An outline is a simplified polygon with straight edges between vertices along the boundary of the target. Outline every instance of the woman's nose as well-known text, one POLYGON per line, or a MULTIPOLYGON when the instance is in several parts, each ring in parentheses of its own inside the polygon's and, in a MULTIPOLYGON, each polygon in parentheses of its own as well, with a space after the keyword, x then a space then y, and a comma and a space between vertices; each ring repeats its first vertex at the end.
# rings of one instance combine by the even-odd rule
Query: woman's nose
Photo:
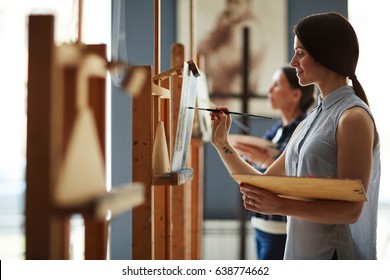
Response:
POLYGON ((295 67, 297 66, 297 63, 295 57, 296 59, 295 55, 294 55, 290 62, 290 66, 295 67))

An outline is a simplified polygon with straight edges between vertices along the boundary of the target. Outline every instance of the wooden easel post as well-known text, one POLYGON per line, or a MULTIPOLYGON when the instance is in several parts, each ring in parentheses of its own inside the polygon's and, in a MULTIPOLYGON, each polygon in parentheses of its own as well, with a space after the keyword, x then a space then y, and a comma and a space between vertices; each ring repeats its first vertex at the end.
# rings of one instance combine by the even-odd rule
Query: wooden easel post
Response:
MULTIPOLYGON (((146 185, 145 202, 141 207, 133 210, 133 259, 166 259, 168 245, 167 238, 167 211, 168 199, 167 188, 164 186, 153 186, 153 145, 156 138, 155 132, 159 121, 163 122, 164 128, 170 130, 169 107, 169 103, 162 104, 160 95, 153 93, 152 85, 162 90, 159 79, 156 86, 153 80, 151 68, 146 66, 139 66, 145 68, 148 73, 146 84, 142 92, 138 97, 133 99, 133 180, 142 182, 146 185)), ((160 0, 154 0, 154 76, 160 72, 160 0)), ((165 142, 170 141, 170 133, 165 133, 166 137, 165 142)))
MULTIPOLYGON (((178 43, 172 47, 172 68, 160 74, 160 0, 155 0, 154 59, 154 77, 148 76, 149 85, 145 87, 142 94, 133 100, 133 180, 144 182, 146 186, 146 204, 133 210, 133 259, 189 259, 192 243, 190 239, 192 232, 191 212, 192 212, 190 181, 193 172, 191 168, 170 173, 170 166, 156 169, 166 171, 162 174, 154 174, 156 170, 152 169, 157 159, 165 163, 165 155, 158 154, 152 155, 152 145, 166 145, 168 163, 172 159, 175 134, 177 129, 181 95, 184 58, 184 47, 178 43), (161 132, 161 126, 166 130, 161 132), (165 136, 162 140, 161 135, 165 136)), ((192 62, 192 71, 199 75, 196 65, 192 62)))
POLYGON ((203 228, 203 189, 204 167, 204 143, 199 139, 191 139, 191 165, 194 169, 194 173, 193 178, 191 182, 191 200, 190 204, 192 209, 191 210, 190 228, 191 236, 189 242, 191 242, 191 250, 189 254, 188 259, 195 260, 200 260, 202 256, 201 255, 203 228))
POLYGON ((55 52, 54 39, 54 16, 29 16, 29 54, 28 77, 28 109, 27 132, 27 161, 26 180, 27 184, 26 193, 26 259, 69 259, 69 222, 66 218, 53 215, 54 209, 51 198, 52 187, 56 172, 58 172, 59 158, 62 144, 62 130, 61 108, 62 98, 61 94, 54 94, 56 73, 54 69, 55 52))
POLYGON ((152 259, 152 180, 153 176, 152 163, 153 131, 152 88, 152 71, 150 66, 136 66, 133 68, 144 68, 147 74, 145 86, 139 95, 133 99, 133 111, 132 115, 133 125, 132 131, 133 139, 132 145, 133 157, 132 163, 133 181, 142 182, 145 186, 145 200, 144 204, 134 209, 132 213, 133 251, 133 259, 146 260, 152 259))
MULTIPOLYGON (((191 138, 191 165, 193 168, 194 172, 190 187, 191 191, 190 199, 189 203, 191 207, 190 216, 190 221, 188 228, 190 238, 187 240, 191 249, 187 254, 188 259, 192 259, 194 260, 201 259, 201 251, 203 228, 203 184, 204 172, 203 174, 204 166, 204 144, 201 139, 191 138)), ((200 67, 200 62, 197 55, 196 28, 196 0, 190 0, 190 50, 191 58, 196 61, 200 67)))
MULTIPOLYGON (((185 196, 186 183, 175 186, 170 186, 170 198, 171 204, 169 209, 171 218, 170 245, 171 249, 170 252, 169 259, 186 259, 185 252, 186 247, 185 244, 186 235, 185 226, 186 222, 185 207, 186 203, 185 196)), ((176 132, 178 123, 180 105, 182 82, 182 78, 175 74, 172 78, 171 98, 172 114, 172 132, 176 132)), ((175 44, 172 46, 171 57, 171 65, 173 68, 184 64, 184 46, 180 44, 175 44)), ((171 160, 173 157, 173 146, 171 149, 171 160)), ((174 145, 174 141, 172 141, 172 146, 174 145)))
MULTIPOLYGON (((168 197, 169 197, 167 186, 152 186, 153 204, 152 213, 153 233, 152 241, 153 239, 152 253, 153 259, 166 259, 169 249, 168 238, 167 240, 168 230, 167 225, 169 222, 169 217, 168 213, 169 203, 168 197)), ((169 104, 162 102, 161 95, 153 95, 154 117, 153 116, 154 129, 155 132, 159 122, 161 122, 166 132, 164 134, 167 139, 161 139, 161 141, 165 140, 165 144, 167 147, 169 153, 170 145, 166 144, 170 141, 169 125, 170 121, 169 114, 169 104)), ((154 0, 154 76, 160 73, 161 41, 161 0, 154 0)), ((161 85, 160 80, 157 80, 156 83, 159 87, 161 85)), ((169 162, 169 159, 165 159, 165 162, 169 162)), ((158 135, 158 137, 162 137, 162 135, 158 135)), ((157 136, 153 138, 156 140, 157 136)))
MULTIPOLYGON (((172 139, 172 130, 168 130, 169 135, 161 139, 161 135, 154 133, 154 123, 167 119, 167 126, 176 128, 177 123, 167 116, 166 112, 172 112, 172 119, 177 119, 178 109, 180 105, 180 94, 170 100, 170 92, 166 88, 156 85, 156 81, 162 81, 181 74, 183 64, 153 77, 153 81, 144 88, 144 92, 134 99, 133 106, 133 177, 135 181, 141 181, 147 186, 146 197, 146 204, 133 210, 133 259, 187 259, 186 251, 191 247, 185 241, 186 234, 184 221, 190 221, 191 207, 185 206, 185 189, 189 190, 188 183, 192 176, 192 169, 187 169, 172 173, 154 174, 154 160, 161 155, 153 155, 152 150, 153 143, 158 139, 167 145, 166 150, 173 144, 166 139, 172 139), (155 106, 152 102, 159 102, 159 115, 153 114, 155 106), (143 122, 137 122, 140 118, 143 122)), ((181 94, 181 78, 177 77, 178 83, 173 80, 172 87, 177 89, 181 94)), ((183 53, 183 47, 179 45, 179 53, 183 53)))
MULTIPOLYGON (((72 214, 80 213, 80 207, 65 209, 57 205, 53 199, 60 166, 68 146, 77 111, 76 107, 77 93, 77 67, 67 67, 61 70, 56 61, 56 48, 54 44, 54 16, 30 16, 29 27, 29 47, 28 128, 27 145, 28 149, 27 160, 26 220, 26 259, 69 259, 70 221, 72 214)), ((84 216, 86 222, 85 247, 85 255, 87 259, 105 259, 107 250, 107 221, 98 221, 87 211, 84 216)), ((89 83, 89 94, 88 98, 96 120, 100 145, 103 155, 105 154, 105 78, 90 78, 89 83)), ((86 46, 86 50, 104 56, 106 50, 104 45, 97 45, 93 46, 86 46)))
POLYGON ((143 197, 141 184, 130 184, 114 191, 107 192, 105 184, 105 80, 108 63, 105 57, 106 45, 85 45, 79 44, 54 47, 54 16, 46 15, 38 15, 29 17, 28 113, 26 197, 26 259, 69 259, 70 217, 75 214, 83 215, 85 223, 85 259, 107 259, 107 213, 110 212, 112 217, 142 203, 143 197))
MULTIPOLYGON (((102 260, 107 258, 108 228, 108 221, 104 220, 98 220, 90 214, 83 214, 85 229, 85 259, 100 259, 102 260)), ((106 140, 106 129, 105 125, 106 113, 106 79, 101 77, 90 77, 88 83, 88 102, 93 111, 95 120, 97 127, 100 146, 105 163, 106 161, 106 152, 105 148, 106 140)), ((90 53, 95 53, 102 57, 106 57, 106 45, 86 45, 86 51, 90 53)))

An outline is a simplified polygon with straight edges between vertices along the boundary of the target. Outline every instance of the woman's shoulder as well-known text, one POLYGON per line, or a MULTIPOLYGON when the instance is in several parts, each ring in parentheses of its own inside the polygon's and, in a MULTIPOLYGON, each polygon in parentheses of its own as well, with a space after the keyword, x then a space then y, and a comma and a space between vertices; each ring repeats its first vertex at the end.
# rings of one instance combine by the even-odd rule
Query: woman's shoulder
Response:
POLYGON ((357 96, 355 92, 351 86, 347 86, 343 88, 342 89, 341 93, 342 91, 343 98, 340 99, 339 108, 341 109, 342 113, 345 111, 349 110, 352 108, 362 108, 369 114, 371 114, 371 111, 368 105, 361 99, 357 96))
POLYGON ((374 123, 371 114, 364 108, 360 106, 354 106, 344 111, 342 115, 340 117, 338 125, 338 130, 343 130, 347 128, 349 130, 355 130, 359 131, 360 130, 364 127, 366 127, 373 130, 374 128, 374 123))

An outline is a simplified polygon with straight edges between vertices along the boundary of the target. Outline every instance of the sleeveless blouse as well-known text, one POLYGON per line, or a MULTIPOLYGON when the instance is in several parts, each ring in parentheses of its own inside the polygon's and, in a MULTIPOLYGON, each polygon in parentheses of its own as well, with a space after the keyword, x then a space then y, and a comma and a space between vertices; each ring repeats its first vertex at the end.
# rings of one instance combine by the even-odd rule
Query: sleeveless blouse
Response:
MULTIPOLYGON (((380 157, 379 136, 375 130, 377 140, 373 152, 371 176, 367 194, 367 200, 364 204, 363 210, 357 222, 353 224, 324 224, 307 221, 292 217, 287 218, 287 237, 285 255, 285 259, 331 259, 336 251, 338 259, 376 259, 376 239, 378 200, 380 177, 380 157)), ((372 116, 370 109, 354 92, 352 87, 344 86, 334 91, 322 100, 318 99, 318 105, 303 122, 301 127, 291 139, 286 149, 286 172, 287 176, 337 178, 337 152, 336 133, 339 120, 342 114, 350 108, 358 106, 363 108, 372 116)))

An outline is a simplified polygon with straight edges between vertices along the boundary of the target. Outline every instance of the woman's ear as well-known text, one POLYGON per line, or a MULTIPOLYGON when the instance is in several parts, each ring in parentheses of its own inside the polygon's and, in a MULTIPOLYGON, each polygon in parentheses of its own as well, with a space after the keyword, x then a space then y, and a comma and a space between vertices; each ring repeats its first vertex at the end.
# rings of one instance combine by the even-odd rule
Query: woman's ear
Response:
POLYGON ((293 96, 295 101, 298 103, 299 103, 302 97, 302 91, 299 89, 294 89, 292 93, 293 96))

